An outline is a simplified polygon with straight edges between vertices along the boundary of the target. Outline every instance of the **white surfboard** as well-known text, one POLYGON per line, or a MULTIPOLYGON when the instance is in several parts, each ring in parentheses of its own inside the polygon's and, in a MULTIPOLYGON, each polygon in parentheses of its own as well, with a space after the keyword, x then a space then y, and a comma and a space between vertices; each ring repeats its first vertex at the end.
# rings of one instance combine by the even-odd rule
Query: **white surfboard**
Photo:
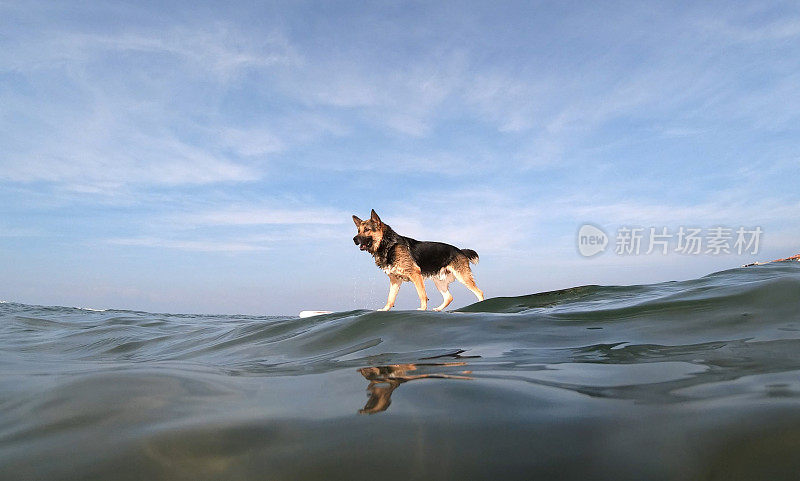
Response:
POLYGON ((304 318, 327 314, 329 314, 333 312, 333 311, 308 310, 307 310, 306 310, 299 312, 299 317, 304 318))

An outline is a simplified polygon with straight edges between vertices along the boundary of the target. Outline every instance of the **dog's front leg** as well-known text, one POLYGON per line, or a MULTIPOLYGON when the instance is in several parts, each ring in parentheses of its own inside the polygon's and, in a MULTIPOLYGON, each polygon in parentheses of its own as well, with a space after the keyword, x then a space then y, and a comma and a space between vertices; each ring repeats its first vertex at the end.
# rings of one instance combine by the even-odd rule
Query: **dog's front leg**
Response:
POLYGON ((378 311, 387 311, 393 307, 400 287, 403 281, 398 277, 393 275, 389 275, 390 287, 387 302, 385 306, 378 311))
POLYGON ((420 301, 420 307, 416 310, 423 310, 423 311, 427 309, 427 300, 428 300, 425 289, 424 282, 423 278, 420 272, 416 272, 411 278, 411 279, 414 284, 418 294, 420 301))

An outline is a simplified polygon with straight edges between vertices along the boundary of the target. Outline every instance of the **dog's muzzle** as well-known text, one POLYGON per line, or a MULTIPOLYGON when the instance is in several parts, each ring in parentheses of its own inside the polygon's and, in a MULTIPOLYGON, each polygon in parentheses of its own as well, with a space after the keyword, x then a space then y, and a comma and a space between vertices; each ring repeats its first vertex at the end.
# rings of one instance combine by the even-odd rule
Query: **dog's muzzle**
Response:
POLYGON ((371 238, 366 238, 356 235, 358 236, 354 236, 353 240, 356 245, 358 245, 360 250, 366 250, 368 249, 370 244, 371 244, 371 238))

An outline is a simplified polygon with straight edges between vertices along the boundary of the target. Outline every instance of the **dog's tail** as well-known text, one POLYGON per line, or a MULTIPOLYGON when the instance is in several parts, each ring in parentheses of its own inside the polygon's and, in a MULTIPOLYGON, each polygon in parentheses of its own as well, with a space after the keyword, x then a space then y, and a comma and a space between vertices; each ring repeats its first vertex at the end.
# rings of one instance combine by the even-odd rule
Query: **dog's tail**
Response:
POLYGON ((476 251, 469 249, 461 249, 460 251, 468 258, 469 262, 473 262, 471 263, 476 264, 479 262, 479 257, 476 251))

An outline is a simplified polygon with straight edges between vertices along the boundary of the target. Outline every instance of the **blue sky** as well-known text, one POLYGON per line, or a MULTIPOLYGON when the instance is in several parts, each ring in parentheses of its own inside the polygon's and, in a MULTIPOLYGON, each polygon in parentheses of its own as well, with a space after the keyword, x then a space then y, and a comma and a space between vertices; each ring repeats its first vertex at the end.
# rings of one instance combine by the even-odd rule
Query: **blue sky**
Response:
MULTIPOLYGON (((797 254, 800 204, 800 7, 794 2, 284 2, 0 2, 0 299, 28 303, 175 312, 291 314, 303 309, 377 308, 384 304, 388 281, 353 243, 352 213, 364 217, 373 207, 401 234, 476 249, 482 260, 474 269, 479 286, 491 297, 524 294, 584 284, 631 284, 690 278, 748 262, 797 254), (616 255, 613 250, 587 260, 577 253, 575 234, 584 221, 599 225, 613 238, 619 227, 761 227, 764 231, 758 255, 616 255)), ((397 307, 416 307, 414 288, 403 286, 397 307)), ((457 307, 474 301, 464 286, 452 286, 457 307)), ((431 305, 441 298, 429 283, 431 305)))

